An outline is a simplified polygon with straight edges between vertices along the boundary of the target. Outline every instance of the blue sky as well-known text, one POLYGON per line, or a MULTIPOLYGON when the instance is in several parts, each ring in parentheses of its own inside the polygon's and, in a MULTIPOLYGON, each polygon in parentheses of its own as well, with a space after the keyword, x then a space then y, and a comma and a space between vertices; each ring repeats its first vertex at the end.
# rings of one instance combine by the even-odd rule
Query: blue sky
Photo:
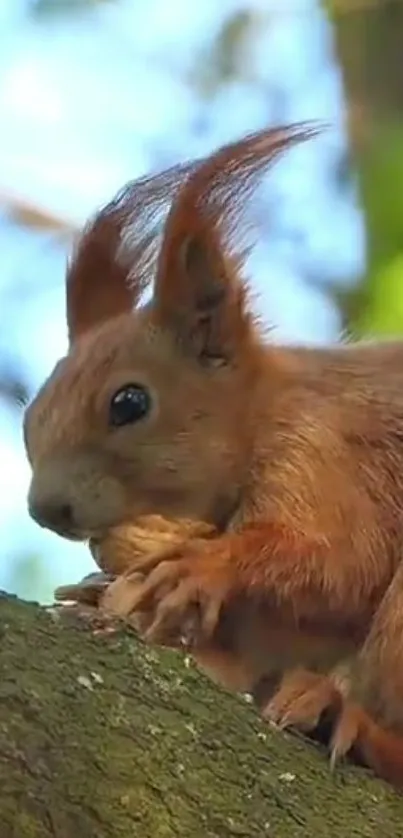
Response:
MULTIPOLYGON (((0 123, 3 129, 0 150, 0 195, 13 195, 34 203, 77 226, 128 179, 187 157, 198 155, 259 126, 311 118, 325 120, 333 127, 319 139, 292 152, 266 178, 256 218, 259 239, 248 266, 265 320, 276 326, 277 339, 317 342, 337 339, 340 327, 338 316, 326 292, 328 282, 351 283, 363 268, 366 236, 353 185, 340 190, 334 173, 345 149, 343 92, 329 27, 315 0, 227 0, 190 3, 186 0, 123 0, 80 15, 54 15, 38 23, 29 16, 30 2, 3 0, 0 6, 0 123), (238 77, 203 97, 193 81, 223 23, 233 13, 247 9, 254 15, 251 36, 240 57, 238 77)), ((1 285, 2 319, 0 350, 25 369, 35 390, 66 346, 63 281, 67 244, 17 226, 0 208, 1 285)), ((35 526, 27 516, 25 500, 30 475, 22 447, 21 426, 13 412, 4 406, 0 410, 0 524, 1 530, 0 587, 13 588, 13 567, 22 551, 42 554, 51 586, 77 578, 94 567, 84 547, 67 543, 35 526)))

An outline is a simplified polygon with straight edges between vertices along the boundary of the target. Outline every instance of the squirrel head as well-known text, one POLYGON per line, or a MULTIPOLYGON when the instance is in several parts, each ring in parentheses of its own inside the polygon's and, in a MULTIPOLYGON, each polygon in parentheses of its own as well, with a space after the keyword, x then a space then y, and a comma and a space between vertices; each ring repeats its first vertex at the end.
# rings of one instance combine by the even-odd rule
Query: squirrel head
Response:
POLYGON ((28 505, 37 522, 71 539, 85 539, 146 513, 193 517, 223 528, 238 505, 246 480, 254 434, 253 393, 259 384, 265 348, 261 332, 251 312, 245 283, 241 279, 242 258, 238 226, 246 201, 266 166, 289 147, 318 133, 316 124, 301 124, 252 134, 199 161, 177 166, 159 174, 133 182, 93 218, 80 237, 66 274, 66 300, 69 348, 26 411, 24 429, 27 454, 33 470, 28 505), (154 281, 151 300, 141 306, 142 294, 154 281))

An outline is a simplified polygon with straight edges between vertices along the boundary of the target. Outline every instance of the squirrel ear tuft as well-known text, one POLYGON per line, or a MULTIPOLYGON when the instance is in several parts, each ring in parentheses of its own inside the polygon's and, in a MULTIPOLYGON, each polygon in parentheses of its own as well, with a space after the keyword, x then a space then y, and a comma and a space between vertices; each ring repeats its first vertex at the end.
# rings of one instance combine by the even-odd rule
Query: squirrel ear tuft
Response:
POLYGON ((280 129, 260 131, 219 149, 216 153, 194 164, 173 201, 166 222, 157 267, 154 297, 154 315, 158 323, 172 332, 177 340, 190 352, 201 360, 230 360, 251 336, 253 319, 247 307, 245 284, 241 283, 240 270, 242 263, 239 244, 241 231, 238 227, 243 215, 246 201, 269 165, 288 148, 318 134, 321 128, 316 122, 286 126, 280 129))
POLYGON ((161 227, 169 208, 169 204, 192 165, 184 164, 131 182, 89 222, 78 240, 67 271, 66 284, 66 303, 69 343, 73 344, 80 336, 109 319, 121 314, 131 312, 138 304, 144 292, 152 282, 160 243, 161 227))

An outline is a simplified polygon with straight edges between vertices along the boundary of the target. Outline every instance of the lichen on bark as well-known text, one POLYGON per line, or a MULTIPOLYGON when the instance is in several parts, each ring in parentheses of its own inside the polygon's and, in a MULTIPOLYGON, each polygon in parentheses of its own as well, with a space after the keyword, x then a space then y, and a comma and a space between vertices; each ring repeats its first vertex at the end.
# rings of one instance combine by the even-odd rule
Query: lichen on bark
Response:
POLYGON ((266 726, 242 697, 226 694, 174 652, 158 651, 142 644, 131 631, 120 631, 110 636, 98 636, 82 621, 4 596, 0 597, 0 838, 217 838, 312 838, 323 834, 330 838, 400 838, 403 834, 403 799, 362 770, 344 766, 331 775, 324 752, 288 734, 283 734, 266 726))

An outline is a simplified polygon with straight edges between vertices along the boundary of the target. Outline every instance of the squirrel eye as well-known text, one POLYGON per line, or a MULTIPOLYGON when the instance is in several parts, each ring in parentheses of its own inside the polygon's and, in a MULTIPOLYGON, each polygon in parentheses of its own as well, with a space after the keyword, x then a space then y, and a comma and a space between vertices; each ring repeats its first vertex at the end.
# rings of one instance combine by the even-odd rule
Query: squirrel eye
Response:
POLYGON ((141 385, 132 383, 120 388, 113 396, 110 403, 109 414, 109 424, 114 427, 119 427, 139 421, 148 413, 151 406, 151 399, 148 390, 141 385))

